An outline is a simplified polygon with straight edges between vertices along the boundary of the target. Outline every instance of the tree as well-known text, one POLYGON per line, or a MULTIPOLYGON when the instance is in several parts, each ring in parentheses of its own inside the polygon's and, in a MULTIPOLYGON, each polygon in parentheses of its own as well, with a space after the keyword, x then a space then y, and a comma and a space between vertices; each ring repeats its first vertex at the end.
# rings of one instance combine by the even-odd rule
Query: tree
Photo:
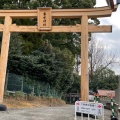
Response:
MULTIPOLYGON (((106 68, 101 71, 100 69, 101 72, 100 73, 94 80, 91 85, 92 88, 96 88, 97 85, 97 89, 104 89, 113 90, 117 89, 118 84, 118 80, 116 75, 114 74, 116 73, 108 68, 106 68)), ((98 72, 99 72, 99 69, 97 70, 95 71, 98 72)))
POLYGON ((73 75, 74 79, 74 80, 71 86, 68 90, 67 93, 79 93, 80 91, 80 76, 79 75, 74 73, 73 75))
POLYGON ((52 45, 47 42, 45 42, 43 46, 40 46, 38 50, 33 51, 31 55, 21 55, 13 54, 15 55, 10 55, 8 63, 8 66, 9 72, 25 76, 29 77, 31 80, 31 85, 34 81, 49 83, 51 87, 55 88, 57 90, 61 93, 64 93, 69 89, 73 82, 73 72, 74 58, 71 52, 67 49, 65 49, 61 51, 59 50, 61 49, 52 47, 52 45))
POLYGON ((22 36, 21 36, 17 33, 12 33, 10 39, 10 45, 9 52, 9 56, 14 55, 12 54, 22 55, 22 51, 23 47, 22 38, 23 40, 22 36))
POLYGON ((116 63, 115 58, 115 54, 111 53, 108 53, 106 52, 103 44, 95 39, 95 38, 92 37, 90 42, 89 45, 89 72, 90 86, 90 88, 92 83, 93 85, 95 80, 96 82, 95 78, 96 80, 100 74, 106 69, 108 69, 108 66, 109 68, 111 64, 112 65, 116 63))
MULTIPOLYGON (((24 46, 23 51, 24 54, 30 54, 33 50, 37 49, 40 40, 44 40, 46 39, 50 41, 53 46, 58 47, 61 49, 65 49, 63 48, 65 47, 70 50, 73 54, 75 57, 75 53, 76 54, 80 55, 80 48, 79 50, 77 46, 75 46, 75 40, 79 42, 80 43, 79 35, 81 34, 64 33, 54 34, 56 33, 44 34, 33 34, 21 33, 23 34, 19 34, 23 37, 23 42, 24 46)), ((59 0, 2 0, 1 2, 0 9, 36 9, 39 7, 51 7, 56 9, 67 8, 93 8, 96 3, 96 0, 59 0)), ((80 23, 80 19, 53 19, 52 23, 54 24, 52 25, 75 25, 80 23)), ((37 23, 37 19, 28 19, 22 20, 24 19, 17 20, 19 19, 15 19, 14 18, 13 23, 17 23, 17 25, 36 25, 37 23)), ((93 21, 94 24, 99 24, 98 20, 97 19, 93 19, 94 23, 93 21)))

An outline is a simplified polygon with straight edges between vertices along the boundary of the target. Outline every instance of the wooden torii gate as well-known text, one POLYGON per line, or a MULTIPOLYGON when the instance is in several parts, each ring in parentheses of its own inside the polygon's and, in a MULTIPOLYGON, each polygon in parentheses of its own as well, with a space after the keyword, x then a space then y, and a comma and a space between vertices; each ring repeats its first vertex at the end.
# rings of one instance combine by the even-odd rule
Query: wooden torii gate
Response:
MULTIPOLYGON (((81 9, 59 9, 43 8, 39 8, 36 10, 0 10, 0 18, 4 18, 4 24, 0 24, 0 32, 3 32, 1 49, 0 64, 0 103, 4 102, 3 101, 4 88, 6 72, 8 56, 10 39, 10 33, 15 32, 61 32, 81 32, 81 100, 86 101, 88 101, 89 82, 88 77, 88 32, 93 32, 91 33, 98 32, 111 32, 112 30, 112 26, 102 26, 88 25, 88 19, 90 18, 107 17, 111 16, 112 10, 108 7, 101 7, 101 8, 81 9), (61 18, 77 18, 81 19, 81 25, 79 24, 72 26, 52 26, 51 23, 52 19, 53 19, 56 18, 58 19, 61 18), (12 24, 12 19, 16 19, 15 18, 19 19, 28 18, 37 18, 38 20, 38 25, 36 26, 17 26, 16 24, 12 24)), ((113 11, 116 11, 117 7, 116 5, 113 11)))

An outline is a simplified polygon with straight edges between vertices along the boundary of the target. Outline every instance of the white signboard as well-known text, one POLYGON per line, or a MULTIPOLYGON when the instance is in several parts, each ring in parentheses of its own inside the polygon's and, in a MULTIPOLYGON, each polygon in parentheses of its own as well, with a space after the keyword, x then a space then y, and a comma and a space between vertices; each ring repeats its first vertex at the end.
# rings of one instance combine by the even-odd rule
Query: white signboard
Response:
MULTIPOLYGON (((104 120, 104 107, 102 103, 87 102, 85 102, 87 101, 76 101, 75 104, 75 115, 77 111, 79 113, 84 113, 89 115, 102 116, 103 116, 103 120, 104 120)), ((76 119, 76 114, 75 117, 76 119)))
POLYGON ((104 108, 102 103, 86 102, 80 101, 76 101, 75 105, 76 107, 76 112, 90 114, 100 116, 104 115, 103 114, 103 108, 104 108))

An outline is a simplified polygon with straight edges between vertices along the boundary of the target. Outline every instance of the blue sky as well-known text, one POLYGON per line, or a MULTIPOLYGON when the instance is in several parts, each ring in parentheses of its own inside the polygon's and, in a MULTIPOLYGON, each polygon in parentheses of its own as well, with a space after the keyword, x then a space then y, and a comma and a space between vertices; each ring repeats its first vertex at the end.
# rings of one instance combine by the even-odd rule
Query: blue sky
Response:
MULTIPOLYGON (((113 52, 115 55, 116 62, 119 62, 119 64, 116 64, 113 68, 112 66, 112 70, 114 70, 116 74, 120 74, 120 4, 117 10, 117 11, 112 13, 111 17, 101 18, 99 18, 100 22, 100 25, 112 25, 112 33, 99 33, 95 34, 95 38, 103 43, 106 49, 106 51, 111 52, 113 52)), ((96 0, 96 2, 97 2, 95 7, 98 7, 107 6, 106 1, 107 0, 96 0)), ((117 2, 115 1, 114 1, 115 3, 117 2)))

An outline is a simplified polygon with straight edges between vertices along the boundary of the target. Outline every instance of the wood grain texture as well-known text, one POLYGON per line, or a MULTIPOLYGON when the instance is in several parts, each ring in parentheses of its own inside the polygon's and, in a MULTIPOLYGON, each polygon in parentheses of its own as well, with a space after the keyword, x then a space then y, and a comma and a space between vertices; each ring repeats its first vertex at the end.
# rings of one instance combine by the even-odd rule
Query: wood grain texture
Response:
POLYGON ((8 16, 6 16, 4 22, 3 35, 1 49, 0 64, 0 103, 4 102, 3 101, 4 87, 5 82, 6 70, 7 66, 8 54, 9 50, 10 36, 10 26, 12 22, 12 18, 8 16))

